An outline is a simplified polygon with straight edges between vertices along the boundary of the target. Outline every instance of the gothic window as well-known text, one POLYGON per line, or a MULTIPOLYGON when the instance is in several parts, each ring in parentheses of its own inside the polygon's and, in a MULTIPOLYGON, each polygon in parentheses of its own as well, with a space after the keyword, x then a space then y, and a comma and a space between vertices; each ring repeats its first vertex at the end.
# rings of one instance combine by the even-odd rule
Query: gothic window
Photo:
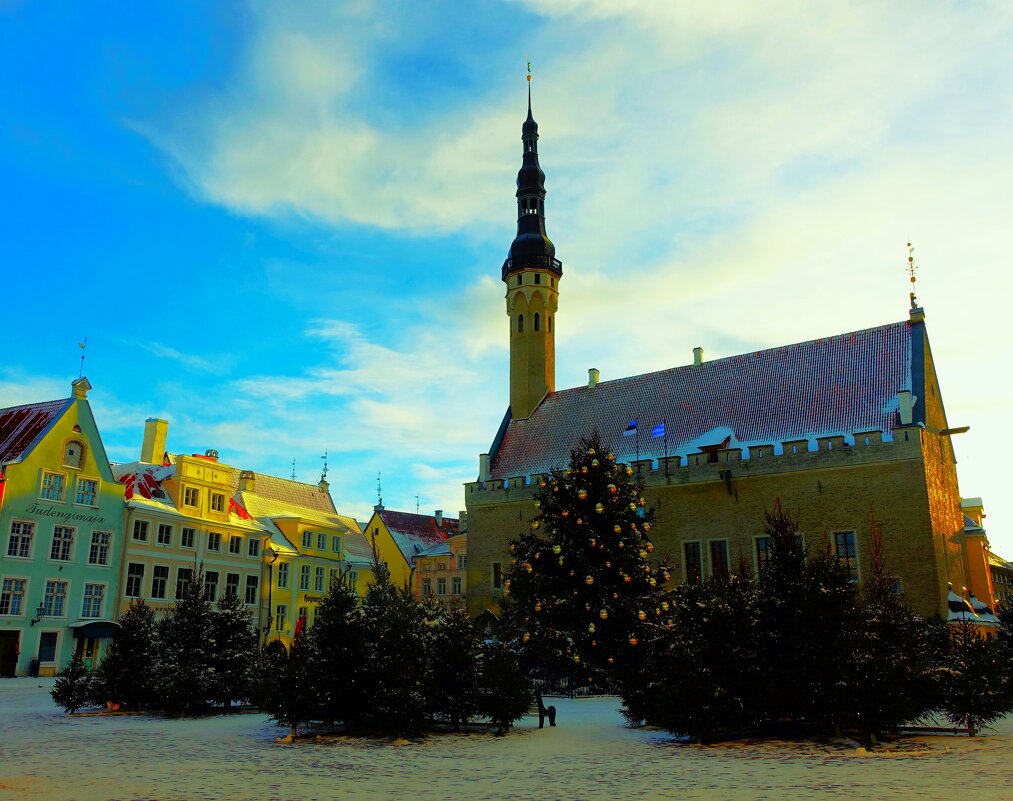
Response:
POLYGON ((533 330, 537 332, 540 330, 540 315, 536 312, 533 319, 533 330))
POLYGON ((522 333, 524 330, 524 319, 523 315, 518 315, 518 333, 522 333))

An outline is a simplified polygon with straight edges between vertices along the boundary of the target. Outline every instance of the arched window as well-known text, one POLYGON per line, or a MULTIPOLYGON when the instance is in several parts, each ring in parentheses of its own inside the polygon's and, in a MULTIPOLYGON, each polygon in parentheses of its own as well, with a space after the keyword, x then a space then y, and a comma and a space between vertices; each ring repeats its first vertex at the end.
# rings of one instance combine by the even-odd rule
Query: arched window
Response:
POLYGON ((64 466, 79 468, 83 465, 84 446, 81 442, 72 440, 65 444, 63 459, 64 466))
POLYGON ((540 330, 540 315, 536 312, 533 319, 533 330, 537 332, 540 330))
POLYGON ((522 314, 518 316, 518 333, 522 333, 524 330, 524 318, 522 314))
POLYGON ((552 320, 551 316, 547 316, 547 329, 548 333, 552 333, 552 320))

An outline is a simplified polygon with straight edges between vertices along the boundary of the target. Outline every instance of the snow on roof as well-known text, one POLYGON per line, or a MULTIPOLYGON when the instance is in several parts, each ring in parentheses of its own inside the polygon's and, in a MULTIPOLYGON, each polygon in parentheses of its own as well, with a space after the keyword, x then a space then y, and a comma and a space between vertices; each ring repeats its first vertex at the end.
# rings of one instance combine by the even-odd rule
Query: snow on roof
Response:
POLYGON ((358 565, 372 565, 373 561, 373 552, 371 547, 364 535, 360 532, 353 532, 346 535, 343 540, 344 556, 348 563, 358 565))
POLYGON ((459 519, 443 516, 441 526, 437 526, 435 515, 426 515, 383 509, 378 514, 390 533, 399 550, 409 565, 414 564, 414 559, 419 553, 433 545, 441 543, 449 537, 459 533, 459 519))
POLYGON ((0 465, 20 461, 34 446, 62 413, 73 403, 73 399, 61 399, 0 409, 0 465))
POLYGON ((451 552, 446 541, 443 541, 424 549, 417 554, 416 558, 424 557, 449 556, 451 552))
POLYGON ((665 421, 669 455, 690 453, 707 446, 739 447, 874 430, 891 432, 896 423, 899 390, 912 390, 912 335, 910 322, 906 321, 831 337, 630 377, 549 393, 528 419, 511 419, 490 463, 492 480, 545 473, 564 462, 571 448, 596 429, 624 461, 635 458, 638 438, 640 459, 663 458, 665 438, 651 436, 653 427, 665 421), (638 420, 639 437, 621 435, 631 420, 638 420))

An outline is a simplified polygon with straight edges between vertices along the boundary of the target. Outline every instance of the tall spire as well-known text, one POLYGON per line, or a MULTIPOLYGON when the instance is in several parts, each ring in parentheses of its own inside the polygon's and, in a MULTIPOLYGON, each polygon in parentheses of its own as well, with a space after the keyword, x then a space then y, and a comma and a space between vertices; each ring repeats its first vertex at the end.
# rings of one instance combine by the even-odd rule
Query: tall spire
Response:
POLYGON ((510 273, 520 270, 538 268, 548 270, 558 276, 562 276, 562 264, 555 257, 555 247, 546 234, 544 204, 546 192, 544 185, 545 176, 539 165, 537 148, 538 128, 532 112, 530 62, 528 64, 528 113, 522 128, 523 158, 521 167, 518 173, 516 195, 518 207, 517 233, 502 269, 502 277, 505 282, 510 273))

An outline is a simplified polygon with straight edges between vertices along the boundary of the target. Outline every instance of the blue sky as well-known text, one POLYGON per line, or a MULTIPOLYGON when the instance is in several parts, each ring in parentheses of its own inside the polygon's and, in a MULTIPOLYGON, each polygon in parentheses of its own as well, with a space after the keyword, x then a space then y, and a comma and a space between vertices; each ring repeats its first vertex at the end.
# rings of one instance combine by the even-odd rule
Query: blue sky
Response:
POLYGON ((378 471, 388 507, 458 510, 507 403, 507 328, 498 271, 516 225, 512 183, 519 165, 526 57, 532 61, 550 234, 566 267, 557 322, 557 387, 580 385, 592 365, 611 378, 688 363, 695 344, 713 358, 895 321, 907 315, 906 241, 915 242, 922 300, 951 423, 972 428, 956 442, 962 493, 984 496, 992 544, 1013 554, 1013 503, 1005 497, 1003 430, 1011 414, 1008 226, 1012 216, 1013 14, 1006 3, 754 3, 574 0, 403 3, 358 0, 342 3, 0 3, 0 161, 6 342, 0 365, 0 406, 64 396, 79 367, 77 342, 87 335, 92 399, 111 458, 135 459, 145 417, 167 417, 173 451, 217 449, 230 464, 262 471, 316 481, 327 448, 333 495, 341 510, 365 518, 374 502, 378 471))

